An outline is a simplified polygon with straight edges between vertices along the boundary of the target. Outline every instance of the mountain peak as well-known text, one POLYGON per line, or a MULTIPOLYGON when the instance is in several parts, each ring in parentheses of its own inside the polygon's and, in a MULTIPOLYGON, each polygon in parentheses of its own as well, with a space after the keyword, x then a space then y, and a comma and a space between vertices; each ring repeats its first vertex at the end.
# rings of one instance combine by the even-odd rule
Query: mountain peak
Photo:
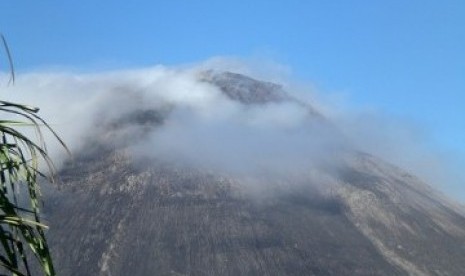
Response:
POLYGON ((240 102, 244 104, 261 104, 273 102, 279 102, 288 101, 293 99, 290 95, 286 93, 281 85, 270 82, 257 80, 242 74, 235 73, 227 71, 221 72, 210 70, 202 72, 201 76, 201 80, 208 82, 220 88, 221 91, 229 98, 240 102))

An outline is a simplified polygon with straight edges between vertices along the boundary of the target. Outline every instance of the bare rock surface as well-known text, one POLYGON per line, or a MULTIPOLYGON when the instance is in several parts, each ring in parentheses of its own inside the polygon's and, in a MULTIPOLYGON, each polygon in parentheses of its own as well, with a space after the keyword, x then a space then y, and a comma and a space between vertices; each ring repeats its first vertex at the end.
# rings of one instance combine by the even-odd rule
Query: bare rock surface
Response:
MULTIPOLYGON (((465 275, 465 217, 462 209, 413 176, 368 154, 356 152, 344 152, 343 161, 332 171, 319 171, 325 178, 308 175, 275 177, 262 175, 240 176, 177 165, 155 159, 135 160, 126 149, 103 143, 108 137, 89 141, 89 146, 61 169, 62 188, 46 195, 45 216, 51 227, 48 235, 59 275, 404 275, 465 275), (250 190, 249 180, 255 182, 254 191, 250 190)), ((236 74, 211 75, 206 80, 216 85, 232 99, 248 105, 291 100, 280 86, 255 80, 236 74)), ((161 125, 164 121, 160 112, 148 111, 126 119, 145 124, 161 125)), ((126 121, 111 124, 113 131, 126 121)))

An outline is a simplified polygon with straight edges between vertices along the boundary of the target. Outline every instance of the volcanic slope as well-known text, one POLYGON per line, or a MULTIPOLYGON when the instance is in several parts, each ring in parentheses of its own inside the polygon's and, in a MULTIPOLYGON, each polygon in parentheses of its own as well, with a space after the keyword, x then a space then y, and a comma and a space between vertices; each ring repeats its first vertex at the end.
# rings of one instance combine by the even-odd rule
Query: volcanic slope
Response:
MULTIPOLYGON (((90 138, 84 149, 74 156, 74 161, 66 163, 60 171, 62 186, 60 190, 47 193, 45 200, 45 213, 50 226, 48 236, 59 275, 465 275, 465 218, 461 209, 450 202, 414 176, 369 154, 347 149, 341 150, 338 164, 329 169, 324 166, 312 168, 302 174, 230 173, 175 164, 154 158, 139 159, 127 146, 118 142, 112 143, 108 132, 117 132, 128 124, 144 126, 144 130, 155 131, 166 123, 173 107, 164 109, 141 110, 110 124, 106 122, 101 135, 90 138)), ((240 74, 208 71, 198 77, 203 81, 218 88, 231 100, 245 106, 298 101, 285 92, 281 86, 256 80, 240 74)), ((324 116, 308 105, 309 120, 325 121, 324 116)), ((145 133, 138 133, 142 140, 145 133)))

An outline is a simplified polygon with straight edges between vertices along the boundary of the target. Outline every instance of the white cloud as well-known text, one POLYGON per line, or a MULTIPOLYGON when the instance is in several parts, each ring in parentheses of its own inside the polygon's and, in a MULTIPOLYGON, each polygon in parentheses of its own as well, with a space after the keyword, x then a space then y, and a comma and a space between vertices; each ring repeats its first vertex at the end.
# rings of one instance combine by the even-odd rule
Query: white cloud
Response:
MULTIPOLYGON (((258 73, 240 61, 216 59, 199 65, 172 67, 157 66, 143 69, 89 74, 73 73, 39 72, 19 75, 15 86, 2 88, 5 99, 41 107, 41 115, 57 130, 74 152, 85 145, 87 137, 102 130, 102 123, 116 122, 138 110, 162 110, 167 117, 163 126, 147 129, 146 125, 134 126, 128 130, 135 134, 141 127, 146 133, 145 138, 129 136, 133 139, 143 139, 135 141, 133 149, 134 154, 194 165, 236 172, 245 172, 260 169, 272 171, 295 172, 308 170, 312 166, 337 162, 340 150, 351 147, 372 153, 410 170, 422 177, 435 183, 443 181, 460 181, 443 176, 456 174, 449 173, 447 158, 438 158, 433 149, 424 143, 424 134, 404 122, 360 111, 351 111, 350 107, 325 101, 313 90, 309 92, 290 81, 288 69, 279 66, 269 74, 271 81, 281 80, 290 91, 319 110, 327 118, 324 122, 309 113, 308 106, 291 102, 246 106, 229 99, 215 85, 199 80, 200 72, 206 69, 227 69, 263 77, 267 75, 265 69, 258 73)), ((50 142, 52 156, 60 161, 65 154, 56 143, 50 142)))

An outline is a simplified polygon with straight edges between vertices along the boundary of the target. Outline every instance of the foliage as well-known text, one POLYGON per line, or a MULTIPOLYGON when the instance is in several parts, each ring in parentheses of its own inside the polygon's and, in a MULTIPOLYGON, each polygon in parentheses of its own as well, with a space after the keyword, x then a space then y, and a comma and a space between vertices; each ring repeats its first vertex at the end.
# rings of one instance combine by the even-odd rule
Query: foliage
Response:
MULTIPOLYGON (((63 142, 43 119, 36 114, 40 109, 0 100, 0 159, 0 266, 14 275, 31 275, 31 257, 35 256, 45 275, 56 275, 44 231, 48 227, 42 223, 40 217, 40 195, 39 178, 44 177, 53 182, 54 169, 53 164, 48 156, 42 133, 43 128, 49 130, 58 140, 64 146, 63 142), (20 131, 21 127, 33 128, 36 134, 34 139, 20 131), (38 170, 40 161, 45 161, 45 166, 48 170, 49 177, 38 170)), ((2 35, 1 37, 9 60, 12 79, 14 81, 13 67, 7 45, 2 35)))

